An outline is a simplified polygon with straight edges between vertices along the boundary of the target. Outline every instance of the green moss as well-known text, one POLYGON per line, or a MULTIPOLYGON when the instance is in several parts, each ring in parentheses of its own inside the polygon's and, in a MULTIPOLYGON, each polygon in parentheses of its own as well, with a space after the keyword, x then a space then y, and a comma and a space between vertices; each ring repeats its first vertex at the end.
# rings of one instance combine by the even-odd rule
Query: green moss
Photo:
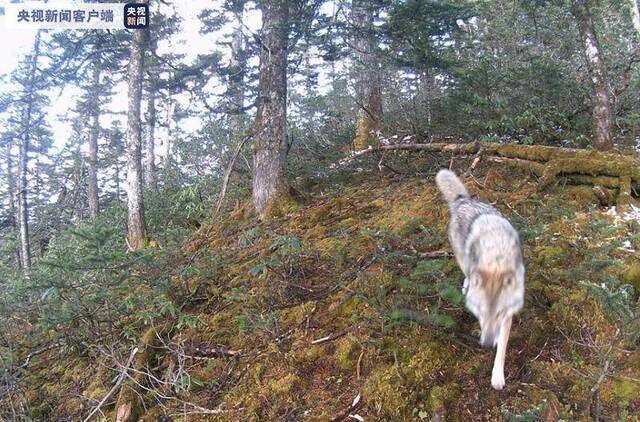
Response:
POLYGON ((291 394, 300 381, 300 378, 296 374, 290 373, 282 377, 276 379, 270 383, 270 387, 274 393, 281 395, 291 394))
POLYGON ((562 260, 566 257, 566 252, 562 247, 558 246, 544 246, 539 248, 536 252, 536 256, 539 261, 543 264, 550 265, 562 260))
POLYGON ((624 276, 624 281, 629 284, 633 286, 636 292, 640 292, 640 263, 633 263, 628 267, 624 276))
POLYGON ((430 389, 429 394, 428 402, 430 410, 434 413, 439 413, 446 410, 449 405, 455 404, 458 400, 460 393, 460 389, 458 383, 451 383, 441 386, 435 386, 430 389))
POLYGON ((604 385, 602 389, 603 393, 601 393, 604 399, 609 397, 616 402, 630 402, 640 400, 640 383, 636 381, 624 378, 612 380, 611 385, 604 385))
POLYGON ((339 367, 344 370, 350 370, 354 368, 358 357, 358 354, 361 348, 357 339, 351 335, 347 335, 339 340, 337 343, 334 355, 339 367))
POLYGON ((363 389, 363 395, 370 401, 375 412, 380 416, 384 418, 390 418, 393 420, 409 420, 409 416, 413 407, 412 404, 415 400, 415 395, 403 385, 402 381, 398 375, 397 370, 392 366, 380 366, 379 364, 367 379, 363 389))
POLYGON ((444 345, 437 340, 433 339, 429 339, 425 344, 420 346, 419 350, 412 354, 404 367, 408 378, 413 383, 420 385, 430 385, 436 379, 439 374, 441 369, 447 366, 446 364, 447 360, 446 356, 450 354, 450 348, 444 345))
POLYGON ((290 357, 293 363, 302 366, 307 366, 316 362, 322 357, 326 355, 326 350, 324 346, 320 345, 309 345, 307 340, 300 340, 293 343, 291 350, 288 356, 290 357))

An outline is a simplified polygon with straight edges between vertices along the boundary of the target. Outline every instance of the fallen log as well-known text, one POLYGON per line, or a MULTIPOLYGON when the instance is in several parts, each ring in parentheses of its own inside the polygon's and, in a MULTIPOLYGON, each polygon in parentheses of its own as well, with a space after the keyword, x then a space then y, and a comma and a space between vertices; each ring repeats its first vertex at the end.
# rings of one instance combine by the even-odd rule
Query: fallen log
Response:
POLYGON ((444 143, 382 145, 353 153, 346 162, 368 153, 386 151, 423 151, 447 153, 457 155, 476 154, 476 160, 480 156, 485 156, 490 161, 525 170, 540 177, 538 190, 542 191, 557 183, 560 177, 565 177, 573 183, 584 184, 619 190, 618 203, 623 206, 628 205, 635 187, 640 186, 640 161, 633 157, 612 152, 536 145, 528 145, 485 143, 475 142, 471 143, 444 143))

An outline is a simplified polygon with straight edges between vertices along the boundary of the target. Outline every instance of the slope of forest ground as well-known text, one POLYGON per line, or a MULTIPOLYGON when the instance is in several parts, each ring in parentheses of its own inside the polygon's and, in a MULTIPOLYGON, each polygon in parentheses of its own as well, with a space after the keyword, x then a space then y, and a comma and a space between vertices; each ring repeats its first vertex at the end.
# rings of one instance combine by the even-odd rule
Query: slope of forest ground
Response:
MULTIPOLYGON (((640 286, 640 215, 599 206, 590 186, 557 186, 539 193, 535 176, 494 164, 480 164, 465 181, 471 193, 493 204, 511 219, 522 235, 527 265, 526 305, 514 321, 505 367, 506 388, 496 392, 489 385, 494 352, 478 347, 479 323, 465 310, 459 289, 463 278, 452 257, 441 253, 450 249, 445 234, 449 214, 432 180, 438 166, 446 163, 433 160, 431 154, 400 154, 393 172, 365 171, 309 180, 296 180, 301 202, 276 210, 271 221, 259 223, 241 204, 218 222, 201 228, 171 265, 181 269, 171 280, 184 299, 181 311, 195 322, 175 325, 170 318, 155 321, 139 347, 143 349, 119 390, 128 389, 135 413, 152 422, 167 414, 175 420, 466 420, 592 420, 634 420, 640 412, 640 356, 633 333, 638 323, 637 305, 640 286), (418 168, 422 171, 404 176, 403 168, 418 168)), ((26 405, 34 419, 75 420, 89 413, 111 391, 131 349, 91 354, 52 348, 33 357, 19 378, 26 405)), ((115 419, 117 392, 95 413, 109 420, 115 419)), ((453 168, 464 173, 471 161, 453 160, 453 168)), ((118 406, 128 399, 120 392, 118 406)))

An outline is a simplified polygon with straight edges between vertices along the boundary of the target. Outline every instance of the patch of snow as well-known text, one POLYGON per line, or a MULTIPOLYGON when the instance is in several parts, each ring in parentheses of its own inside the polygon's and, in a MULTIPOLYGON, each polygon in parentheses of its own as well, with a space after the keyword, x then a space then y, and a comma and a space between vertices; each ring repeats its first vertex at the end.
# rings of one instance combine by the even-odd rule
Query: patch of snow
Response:
POLYGON ((635 250, 632 245, 630 240, 624 240, 622 246, 618 248, 624 251, 631 253, 635 252, 635 250))
POLYGON ((632 204, 631 205, 631 210, 627 212, 625 212, 622 218, 626 221, 634 220, 640 223, 640 208, 636 207, 632 204))

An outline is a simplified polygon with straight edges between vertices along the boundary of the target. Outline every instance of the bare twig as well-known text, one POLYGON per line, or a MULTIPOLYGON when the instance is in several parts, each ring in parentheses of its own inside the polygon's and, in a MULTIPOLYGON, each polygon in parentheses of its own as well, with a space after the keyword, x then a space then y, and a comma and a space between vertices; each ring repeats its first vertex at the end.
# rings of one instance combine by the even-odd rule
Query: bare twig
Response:
POLYGON ((37 355, 58 347, 62 346, 64 344, 60 342, 59 342, 52 344, 37 350, 29 354, 26 358, 24 362, 20 367, 21 369, 25 368, 29 365, 31 358, 32 358, 37 355))
POLYGON ((84 420, 84 422, 88 421, 92 418, 94 414, 98 412, 101 408, 115 393, 120 387, 120 386, 126 377, 128 371, 135 356, 138 351, 137 347, 132 350, 125 366, 123 366, 116 382, 109 392, 108 392, 93 410, 89 414, 84 420))
POLYGON ((241 350, 231 350, 219 345, 198 345, 192 347, 186 350, 192 355, 204 357, 235 357, 241 355, 241 350))
POLYGON ((362 399, 361 394, 358 394, 352 401, 352 402, 348 408, 341 412, 333 418, 332 417, 331 422, 336 422, 341 421, 348 417, 351 412, 358 409, 362 404, 362 399))
POLYGON ((359 380, 360 380, 361 376, 361 364, 364 354, 364 349, 363 349, 360 354, 357 361, 356 370, 356 379, 359 380))
POLYGON ((242 140, 236 144, 236 148, 226 169, 224 174, 222 187, 216 208, 215 213, 217 214, 222 206, 223 201, 225 196, 231 174, 233 170, 236 161, 245 143, 253 137, 252 133, 244 136, 242 140))
POLYGON ((334 340, 344 335, 348 332, 348 330, 344 330, 342 331, 337 333, 333 333, 328 336, 323 337, 312 341, 311 344, 314 345, 334 340))

